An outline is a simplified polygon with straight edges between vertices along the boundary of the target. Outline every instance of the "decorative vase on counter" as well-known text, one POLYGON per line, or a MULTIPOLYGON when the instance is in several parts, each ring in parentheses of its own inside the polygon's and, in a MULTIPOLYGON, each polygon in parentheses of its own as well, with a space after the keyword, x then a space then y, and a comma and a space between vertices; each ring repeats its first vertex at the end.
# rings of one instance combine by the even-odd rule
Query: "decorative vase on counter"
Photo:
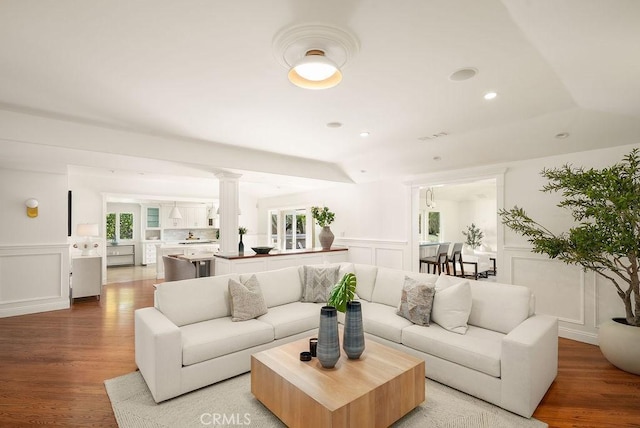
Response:
POLYGON ((359 359, 365 348, 365 343, 363 329, 361 304, 357 301, 348 301, 345 317, 343 340, 343 348, 349 359, 359 359))
POLYGON ((240 235, 240 240, 238 248, 239 254, 239 255, 243 255, 244 251, 243 236, 244 235, 240 235))
POLYGON ((340 348, 338 330, 337 312, 335 308, 331 306, 324 306, 321 308, 317 347, 316 351, 317 357, 323 368, 333 368, 339 359, 340 355, 340 348))
POLYGON ((328 250, 330 249, 335 237, 331 230, 329 226, 324 226, 318 236, 321 246, 323 250, 328 250))

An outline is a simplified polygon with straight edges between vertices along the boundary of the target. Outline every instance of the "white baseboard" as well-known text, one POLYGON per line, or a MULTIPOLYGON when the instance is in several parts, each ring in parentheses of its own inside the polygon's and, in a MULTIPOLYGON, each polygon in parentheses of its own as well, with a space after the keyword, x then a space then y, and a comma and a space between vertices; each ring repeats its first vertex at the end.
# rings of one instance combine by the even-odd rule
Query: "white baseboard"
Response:
POLYGON ((37 304, 31 304, 6 308, 0 308, 0 318, 30 314, 57 310, 70 309, 70 300, 67 298, 59 301, 37 304))
POLYGON ((565 327, 560 326, 559 329, 559 337, 565 338, 595 345, 598 345, 598 338, 596 333, 588 332, 572 329, 565 327))

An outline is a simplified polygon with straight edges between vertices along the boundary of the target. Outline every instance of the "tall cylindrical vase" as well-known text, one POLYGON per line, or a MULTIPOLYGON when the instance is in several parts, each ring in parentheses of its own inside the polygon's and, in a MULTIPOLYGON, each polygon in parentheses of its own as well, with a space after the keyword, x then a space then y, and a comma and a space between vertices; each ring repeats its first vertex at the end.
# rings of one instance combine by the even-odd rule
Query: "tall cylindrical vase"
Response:
POLYGON ((361 306, 360 302, 355 301, 347 302, 347 306, 344 325, 343 348, 349 359, 359 359, 365 348, 361 306))
POLYGON ((239 255, 243 255, 244 251, 243 236, 244 235, 240 235, 240 240, 238 248, 239 254, 239 255))
POLYGON ((318 236, 321 246, 323 250, 328 250, 330 249, 335 237, 331 230, 329 226, 324 226, 318 236))
POLYGON ((317 348, 316 353, 320 364, 325 368, 333 368, 337 362, 340 356, 340 348, 338 330, 337 312, 335 308, 331 306, 323 306, 321 309, 317 348))

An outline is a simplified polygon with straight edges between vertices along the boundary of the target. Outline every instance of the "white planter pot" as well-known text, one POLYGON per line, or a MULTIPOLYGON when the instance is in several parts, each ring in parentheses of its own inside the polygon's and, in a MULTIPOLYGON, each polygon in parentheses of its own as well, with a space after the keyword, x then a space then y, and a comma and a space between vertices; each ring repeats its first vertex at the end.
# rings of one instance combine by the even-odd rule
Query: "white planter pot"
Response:
POLYGON ((640 327, 631 326, 617 322, 612 319, 600 326, 598 336, 599 347, 607 360, 617 367, 625 371, 635 374, 640 375, 640 327))

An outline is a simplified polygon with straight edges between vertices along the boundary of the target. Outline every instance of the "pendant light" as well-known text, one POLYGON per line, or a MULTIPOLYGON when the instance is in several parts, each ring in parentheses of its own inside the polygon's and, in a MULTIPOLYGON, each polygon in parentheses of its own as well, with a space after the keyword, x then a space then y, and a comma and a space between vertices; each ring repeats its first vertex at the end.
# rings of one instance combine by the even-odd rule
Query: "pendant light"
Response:
POLYGON ((173 221, 174 226, 176 226, 178 222, 178 220, 182 219, 182 216, 180 212, 177 207, 177 202, 174 201, 174 206, 171 210, 169 214, 169 218, 174 220, 173 221))

